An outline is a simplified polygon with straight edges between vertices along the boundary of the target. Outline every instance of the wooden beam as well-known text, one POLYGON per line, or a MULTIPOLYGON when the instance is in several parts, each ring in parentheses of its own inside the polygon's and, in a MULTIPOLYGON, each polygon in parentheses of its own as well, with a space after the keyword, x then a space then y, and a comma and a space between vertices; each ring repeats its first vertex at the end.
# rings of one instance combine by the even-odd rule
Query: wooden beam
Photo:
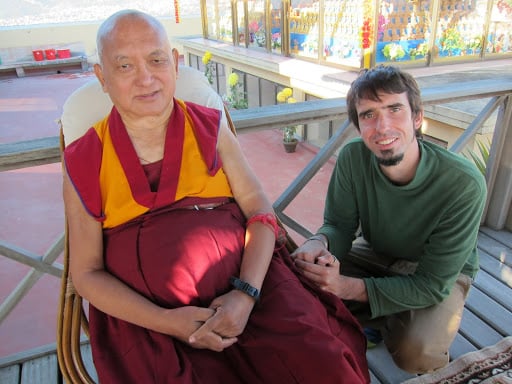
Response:
POLYGON ((4 171, 53 163, 60 162, 61 158, 60 151, 60 141, 58 136, 54 136, 31 140, 11 143, 0 144, 0 171, 4 171))

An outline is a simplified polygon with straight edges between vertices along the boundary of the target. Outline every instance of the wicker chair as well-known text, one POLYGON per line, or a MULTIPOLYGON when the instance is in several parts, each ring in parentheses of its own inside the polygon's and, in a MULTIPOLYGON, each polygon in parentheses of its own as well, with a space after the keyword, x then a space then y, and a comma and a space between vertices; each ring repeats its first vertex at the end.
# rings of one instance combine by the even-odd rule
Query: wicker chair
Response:
MULTIPOLYGON (((81 352, 82 340, 82 331, 89 337, 88 320, 83 305, 83 300, 74 288, 72 280, 69 274, 69 252, 67 230, 67 225, 65 226, 66 237, 64 255, 64 268, 62 277, 58 318, 57 343, 57 352, 60 369, 66 382, 71 383, 96 383, 87 369, 81 352)), ((61 149, 84 134, 86 130, 109 113, 112 106, 110 98, 102 91, 101 86, 97 80, 93 80, 78 89, 68 98, 63 107, 63 113, 60 121, 61 127, 61 149)), ((223 118, 226 118, 229 126, 235 132, 234 125, 219 95, 212 89, 205 76, 200 72, 190 67, 180 67, 176 89, 176 96, 181 99, 224 110, 223 118)))
MULTIPOLYGON (((69 383, 80 383, 95 384, 82 355, 82 331, 88 338, 89 334, 88 320, 84 309, 82 297, 75 290, 69 271, 69 252, 67 230, 67 223, 65 231, 64 267, 61 284, 58 318, 57 341, 57 351, 59 364, 64 380, 69 383)), ((63 113, 60 121, 61 127, 61 149, 84 134, 86 130, 109 113, 112 106, 111 100, 102 90, 98 80, 93 80, 78 89, 68 98, 63 107, 63 113)), ((235 128, 230 116, 219 95, 212 89, 205 76, 197 70, 190 67, 180 67, 176 88, 176 96, 181 99, 224 110, 223 115, 232 131, 236 134, 235 128)), ((291 252, 296 248, 296 244, 286 231, 286 248, 291 252)))

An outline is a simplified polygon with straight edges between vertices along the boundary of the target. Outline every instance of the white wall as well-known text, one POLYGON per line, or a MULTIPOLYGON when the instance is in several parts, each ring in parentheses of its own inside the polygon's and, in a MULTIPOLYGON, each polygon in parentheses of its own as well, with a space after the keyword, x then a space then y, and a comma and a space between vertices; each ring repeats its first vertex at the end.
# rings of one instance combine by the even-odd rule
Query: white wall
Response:
MULTIPOLYGON (((96 33, 101 21, 95 22, 90 22, 67 24, 57 24, 35 25, 23 27, 5 27, 0 30, 0 59, 3 64, 19 61, 32 60, 32 49, 63 48, 68 48, 77 55, 86 55, 90 63, 96 62, 96 33)), ((180 23, 176 24, 174 18, 169 18, 161 19, 168 32, 169 36, 176 36, 180 37, 192 35, 198 36, 202 34, 200 17, 189 17, 187 18, 182 18, 180 23)), ((177 47, 182 52, 181 47, 177 47)))

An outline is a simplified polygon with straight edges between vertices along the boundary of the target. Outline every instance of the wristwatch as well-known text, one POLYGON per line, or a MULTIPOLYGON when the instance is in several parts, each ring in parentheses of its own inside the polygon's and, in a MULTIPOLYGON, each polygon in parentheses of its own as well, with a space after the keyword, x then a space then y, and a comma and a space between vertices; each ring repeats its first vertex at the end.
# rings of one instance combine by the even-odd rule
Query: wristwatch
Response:
POLYGON ((236 277, 232 276, 231 278, 230 276, 230 283, 235 289, 240 291, 246 294, 251 297, 256 301, 258 301, 260 294, 259 290, 248 283, 236 277))

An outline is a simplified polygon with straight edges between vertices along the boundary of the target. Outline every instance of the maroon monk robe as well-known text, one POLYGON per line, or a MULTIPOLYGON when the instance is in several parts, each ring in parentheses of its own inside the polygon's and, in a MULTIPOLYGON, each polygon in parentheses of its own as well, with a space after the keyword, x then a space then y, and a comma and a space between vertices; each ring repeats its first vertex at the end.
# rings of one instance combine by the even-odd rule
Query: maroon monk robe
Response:
MULTIPOLYGON (((300 280, 287 251, 281 248, 274 256, 262 287, 260 301, 255 305, 245 329, 236 344, 221 352, 193 348, 169 336, 136 326, 104 314, 90 306, 91 342, 95 366, 101 383, 258 384, 327 383, 370 383, 365 355, 366 341, 358 324, 339 299, 300 280)), ((171 206, 142 216, 118 227, 104 231, 105 262, 107 270, 143 295, 161 306, 172 308, 187 305, 208 306, 212 299, 231 290, 229 276, 238 276, 245 237, 245 219, 236 203, 229 203, 212 210, 194 210, 179 208, 195 204, 216 201, 212 199, 187 199, 171 206)))

